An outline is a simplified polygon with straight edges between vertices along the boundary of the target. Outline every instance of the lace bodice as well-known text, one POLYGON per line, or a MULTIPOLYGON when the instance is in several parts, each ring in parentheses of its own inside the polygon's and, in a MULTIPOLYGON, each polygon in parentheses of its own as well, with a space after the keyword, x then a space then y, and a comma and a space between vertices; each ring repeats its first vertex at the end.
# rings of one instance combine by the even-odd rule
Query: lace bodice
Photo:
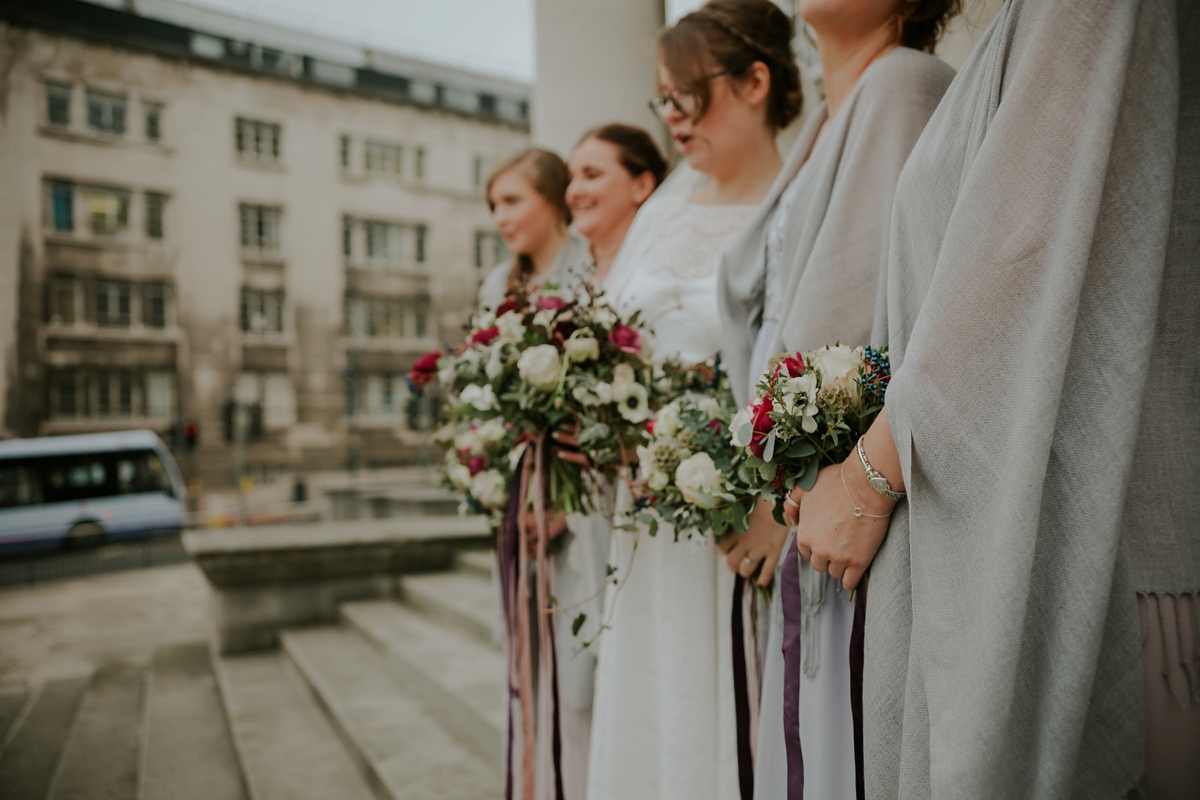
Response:
POLYGON ((625 314, 640 310, 643 320, 654 333, 656 362, 676 355, 685 362, 700 362, 721 348, 721 340, 716 285, 717 273, 722 252, 745 227, 755 211, 754 206, 707 206, 695 204, 678 197, 665 197, 648 211, 654 212, 653 224, 642 227, 645 234, 629 244, 632 270, 622 284, 611 289, 613 302, 625 314))

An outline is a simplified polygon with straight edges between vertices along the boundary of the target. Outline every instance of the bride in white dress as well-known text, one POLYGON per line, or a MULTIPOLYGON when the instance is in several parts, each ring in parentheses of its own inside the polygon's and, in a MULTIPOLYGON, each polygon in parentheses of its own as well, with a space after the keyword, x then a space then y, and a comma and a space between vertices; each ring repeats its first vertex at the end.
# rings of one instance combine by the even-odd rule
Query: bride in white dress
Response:
MULTIPOLYGON (((624 314, 638 310, 653 331, 656 360, 675 356, 686 362, 701 362, 720 349, 721 336, 715 283, 721 254, 746 225, 781 167, 774 133, 798 112, 799 90, 779 66, 790 57, 791 21, 768 0, 714 0, 660 36, 659 95, 652 102, 668 125, 677 148, 688 161, 642 206, 604 286, 611 300, 624 314)), ((606 628, 600 635, 588 791, 589 800, 660 798, 699 800, 740 797, 730 635, 733 579, 708 539, 698 546, 675 542, 670 525, 660 525, 654 538, 643 525, 633 532, 613 530, 611 561, 617 582, 606 595, 606 628)), ((630 493, 623 485, 617 506, 630 509, 630 493)))

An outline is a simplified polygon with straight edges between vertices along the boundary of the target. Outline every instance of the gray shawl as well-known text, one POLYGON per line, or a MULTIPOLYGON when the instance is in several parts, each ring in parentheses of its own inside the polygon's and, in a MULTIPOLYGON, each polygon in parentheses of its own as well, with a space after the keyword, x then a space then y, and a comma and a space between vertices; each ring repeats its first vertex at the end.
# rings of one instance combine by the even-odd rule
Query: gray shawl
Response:
POLYGON ((867 608, 864 701, 866 787, 870 798, 1123 798, 1143 774, 1142 677, 1136 595, 1200 590, 1200 312, 1200 110, 1196 101, 1200 52, 1196 4, 1161 0, 1009 0, 968 59, 911 155, 897 188, 889 259, 887 312, 894 373, 886 404, 909 492, 871 569, 867 608))
POLYGON ((799 135, 779 175, 744 234, 727 251, 720 270, 719 291, 725 362, 738 402, 744 404, 750 379, 748 362, 760 327, 763 304, 767 229, 777 200, 794 178, 801 182, 787 222, 784 249, 784 308, 777 351, 821 347, 839 340, 852 346, 883 342, 885 330, 873 328, 877 302, 882 303, 890 215, 896 182, 909 153, 955 74, 950 67, 930 55, 899 47, 877 60, 866 70, 814 150, 813 143, 827 115, 821 105, 799 135))

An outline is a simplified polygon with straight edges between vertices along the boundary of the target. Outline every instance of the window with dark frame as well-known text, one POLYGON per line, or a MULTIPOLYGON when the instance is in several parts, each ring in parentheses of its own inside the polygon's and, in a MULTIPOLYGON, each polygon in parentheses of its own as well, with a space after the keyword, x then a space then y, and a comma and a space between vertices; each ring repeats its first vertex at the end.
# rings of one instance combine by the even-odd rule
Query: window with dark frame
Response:
POLYGON ((110 94, 88 89, 86 94, 87 102, 88 126, 93 131, 113 135, 124 135, 126 128, 126 98, 120 95, 110 94))
POLYGON ((132 415, 132 377, 129 370, 116 369, 118 370, 101 370, 94 374, 96 409, 96 417, 127 417, 132 415))
POLYGON ((162 131, 161 118, 163 106, 160 104, 147 102, 143 103, 144 117, 144 129, 146 141, 156 142, 160 141, 162 136, 162 131))
POLYGON ((165 282, 153 281, 142 285, 142 324, 146 327, 158 329, 163 329, 166 325, 166 316, 167 290, 165 282))
POLYGON ((415 231, 416 235, 415 244, 415 262, 422 265, 426 262, 426 254, 427 228, 425 225, 417 225, 415 231))
POLYGON ((365 166, 368 173, 374 174, 400 176, 402 172, 402 150, 401 146, 367 141, 365 147, 365 166))
POLYGON ((70 276, 56 276, 51 278, 49 285, 49 322, 54 325, 75 325, 77 318, 77 300, 80 283, 78 279, 70 276))
POLYGON ((284 290, 264 290, 244 287, 241 296, 240 319, 242 331, 254 333, 283 332, 284 290))
POLYGON ((240 157, 264 163, 273 163, 279 160, 281 152, 281 125, 238 117, 235 122, 235 134, 237 151, 240 157))
POLYGON ((92 233, 97 236, 116 236, 125 232, 128 224, 129 191, 105 187, 88 187, 87 208, 92 233))
POLYGON ((167 198, 165 194, 154 192, 145 192, 145 231, 147 238, 158 240, 164 238, 164 211, 167 198))
POLYGON ((103 327, 129 327, 131 323, 131 285, 129 281, 117 280, 95 280, 94 285, 94 301, 95 323, 103 327))
POLYGON ((74 184, 64 181, 49 181, 50 190, 52 225, 54 231, 62 233, 72 232, 74 228, 74 184))
POLYGON ((243 248, 265 251, 278 251, 280 247, 279 227, 281 211, 278 207, 249 204, 240 204, 241 242, 243 248))
POLYGON ((351 145, 349 136, 342 136, 340 139, 340 159, 342 170, 348 170, 350 166, 350 149, 351 145))
POLYGON ((47 122, 51 125, 66 127, 70 125, 70 105, 72 89, 70 85, 55 82, 47 81, 45 85, 47 102, 47 122))
POLYGON ((52 384, 52 409, 54 416, 62 418, 73 418, 80 414, 81 410, 78 400, 78 374, 74 369, 57 370, 53 375, 52 384))
POLYGON ((343 255, 348 258, 353 255, 353 229, 354 225, 353 218, 346 216, 343 219, 342 241, 343 249, 343 255))
POLYGON ((417 181, 423 181, 425 177, 425 160, 426 152, 424 148, 417 148, 415 152, 414 175, 417 181))

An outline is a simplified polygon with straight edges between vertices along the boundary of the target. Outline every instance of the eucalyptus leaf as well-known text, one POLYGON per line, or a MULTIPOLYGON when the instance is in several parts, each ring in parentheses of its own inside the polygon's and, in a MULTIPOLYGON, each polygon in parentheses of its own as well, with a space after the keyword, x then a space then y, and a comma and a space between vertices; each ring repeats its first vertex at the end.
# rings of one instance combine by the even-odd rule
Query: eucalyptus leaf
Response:
POLYGON ((573 619, 571 629, 573 635, 577 636, 587 618, 586 613, 581 613, 573 619))
POLYGON ((777 437, 776 431, 773 429, 768 436, 764 449, 763 456, 764 461, 771 462, 773 458, 777 437))
POLYGON ((815 457, 809 459, 802 474, 797 481, 797 485, 805 491, 810 491, 815 484, 819 469, 819 459, 815 457))

